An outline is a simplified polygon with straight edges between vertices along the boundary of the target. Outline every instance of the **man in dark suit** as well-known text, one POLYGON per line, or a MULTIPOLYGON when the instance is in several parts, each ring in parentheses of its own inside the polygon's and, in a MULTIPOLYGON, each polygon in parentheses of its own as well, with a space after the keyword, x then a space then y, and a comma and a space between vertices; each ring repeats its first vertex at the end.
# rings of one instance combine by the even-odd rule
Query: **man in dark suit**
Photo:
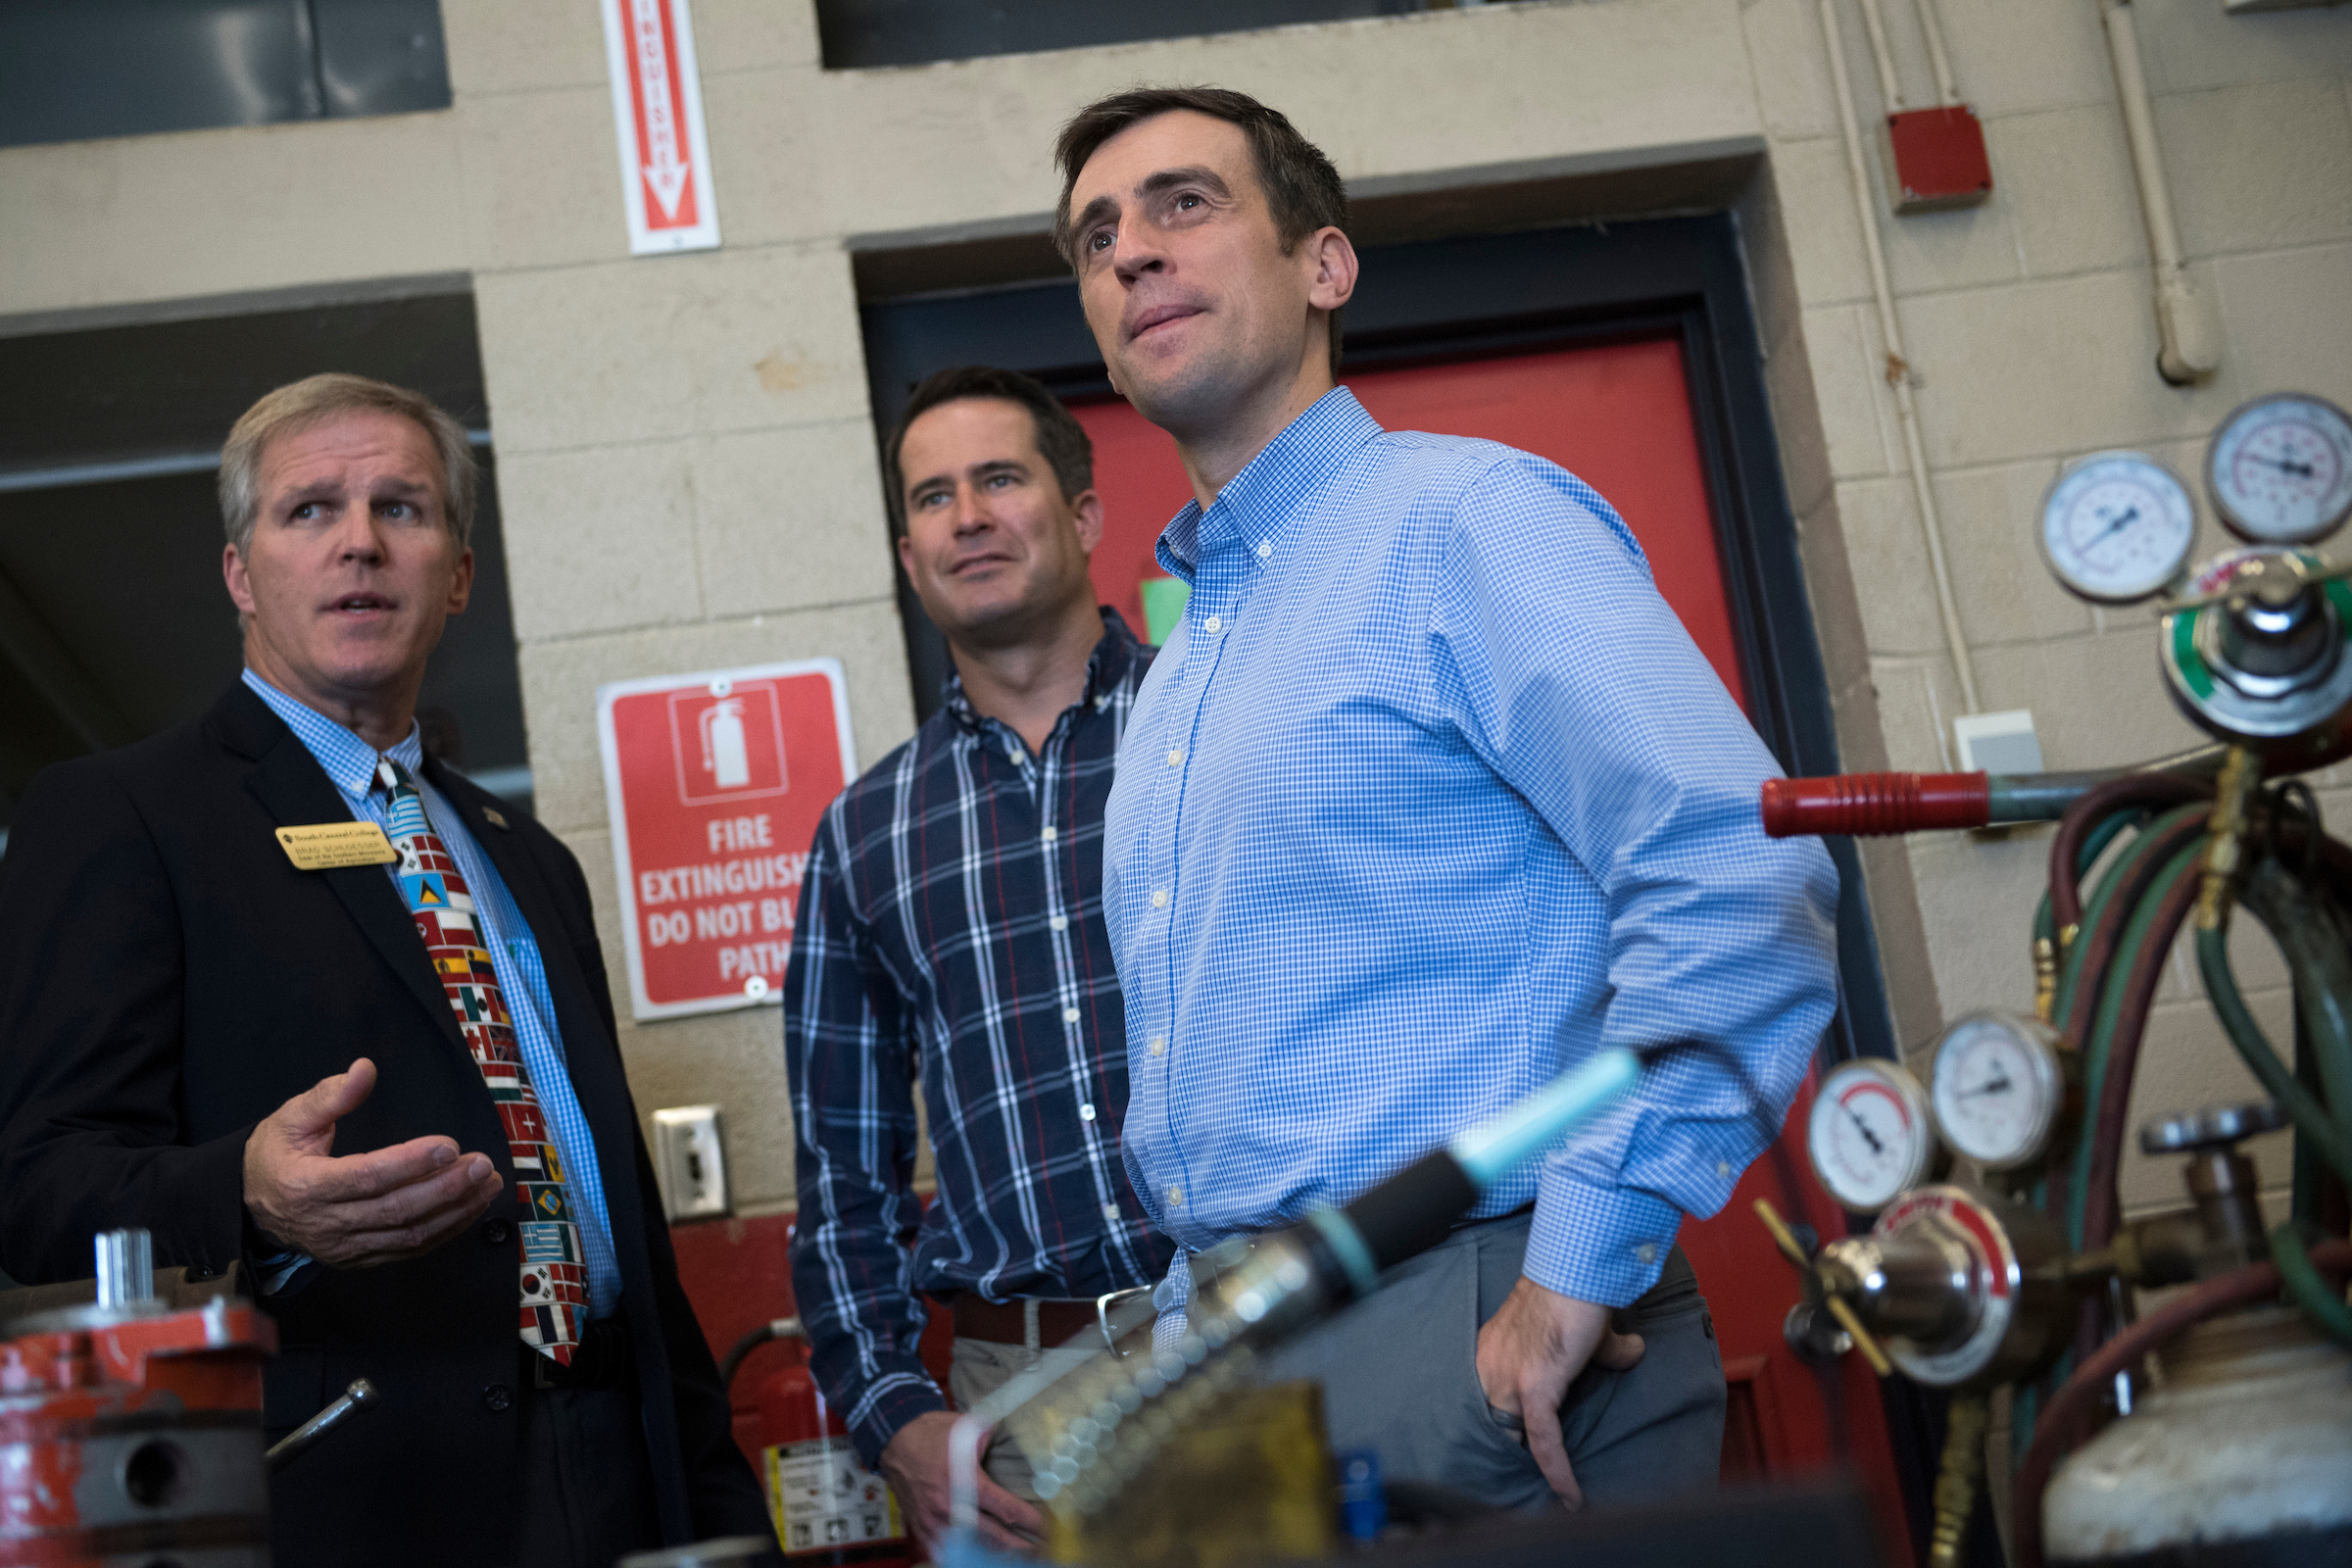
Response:
POLYGON ((265 1425, 272 1441, 366 1375, 382 1403, 273 1480, 272 1545, 278 1563, 608 1565, 630 1549, 769 1529, 757 1485, 730 1438, 727 1398, 680 1286, 623 1071, 587 886, 573 856, 534 821, 421 755, 413 711, 430 652, 468 595, 474 471, 462 427, 420 396, 353 376, 318 376, 269 394, 237 423, 223 452, 224 577, 245 632, 245 672, 204 718, 133 746, 50 768, 28 790, 0 869, 0 1268, 27 1283, 87 1276, 93 1231, 137 1225, 153 1232, 156 1262, 213 1275, 244 1261, 282 1342, 267 1372, 265 1425))

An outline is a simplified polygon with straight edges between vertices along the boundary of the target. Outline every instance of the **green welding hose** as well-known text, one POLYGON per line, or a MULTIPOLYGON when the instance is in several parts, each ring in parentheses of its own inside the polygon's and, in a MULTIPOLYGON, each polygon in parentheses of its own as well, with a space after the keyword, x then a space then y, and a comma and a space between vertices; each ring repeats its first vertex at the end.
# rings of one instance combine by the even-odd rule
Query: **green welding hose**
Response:
POLYGON ((2091 945, 2089 935, 2098 928, 2105 910, 2120 889, 2132 880, 2134 866, 2154 850, 2165 834, 2180 822, 2209 817, 2213 808, 2200 802, 2165 812, 2147 825, 2134 842, 2099 879, 2085 905, 2080 932, 2069 946, 2053 1008, 2053 1018, 2062 1029, 2071 1013, 2073 997, 2091 945))
POLYGON ((2079 1252, 2085 1246, 2084 1227, 2104 1081, 2113 1053, 2117 1027, 2130 996, 2132 974, 2143 950, 2154 940, 2153 925, 2167 895, 2183 876, 2195 876, 2210 840, 2200 837, 2179 851, 2145 890, 2132 913, 2108 969, 2095 1017, 2082 1058, 2084 1093, 2080 1136, 2076 1139, 2067 1200, 2067 1228, 2071 1247, 2079 1252))
POLYGON ((2296 1305, 2317 1327, 2343 1346, 2352 1347, 2352 1308, 2348 1308, 2343 1294, 2328 1283, 2310 1260, 2302 1225, 2291 1221, 2270 1234, 2270 1255, 2296 1305))
POLYGON ((2244 1002, 2229 964, 2226 934, 2222 930, 2199 927, 2196 938, 2199 966, 2210 999, 2235 1048, 2267 1093, 2286 1110, 2300 1137, 2309 1139, 2328 1164, 2344 1179, 2352 1182, 2352 1138, 2333 1122, 2317 1098, 2304 1089, 2269 1044, 2244 1002))

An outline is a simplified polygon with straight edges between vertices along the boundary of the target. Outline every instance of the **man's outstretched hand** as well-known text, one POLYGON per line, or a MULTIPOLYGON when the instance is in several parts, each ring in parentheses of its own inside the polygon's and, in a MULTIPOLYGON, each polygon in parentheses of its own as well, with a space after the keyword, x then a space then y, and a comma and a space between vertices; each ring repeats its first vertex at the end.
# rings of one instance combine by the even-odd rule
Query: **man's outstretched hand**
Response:
MULTIPOLYGON (((895 1433, 879 1456, 884 1477, 894 1491, 918 1544, 936 1556, 951 1525, 951 1484, 948 1438, 956 1416, 944 1409, 918 1416, 895 1433)), ((991 1480, 984 1470, 978 1475, 979 1534, 992 1548, 1025 1554, 1034 1553, 1046 1523, 1038 1509, 991 1480)))
POLYGON ((1561 1296, 1523 1277, 1498 1310, 1479 1331, 1476 1354, 1476 1371, 1490 1405, 1522 1418, 1528 1447, 1554 1493, 1571 1508, 1582 1507, 1583 1497, 1564 1446, 1558 1412, 1569 1386, 1591 1361, 1615 1372, 1629 1369, 1641 1361, 1646 1346, 1641 1336, 1612 1332, 1609 1308, 1561 1296))
POLYGON ((331 1154, 336 1123, 368 1101, 377 1076, 372 1062, 360 1057, 346 1072, 326 1078, 290 1100, 258 1125, 245 1146, 244 1200, 258 1229, 284 1246, 333 1267, 369 1267, 429 1252, 478 1216, 506 1186, 489 1156, 461 1153, 453 1138, 432 1135, 368 1152, 336 1157, 331 1154))

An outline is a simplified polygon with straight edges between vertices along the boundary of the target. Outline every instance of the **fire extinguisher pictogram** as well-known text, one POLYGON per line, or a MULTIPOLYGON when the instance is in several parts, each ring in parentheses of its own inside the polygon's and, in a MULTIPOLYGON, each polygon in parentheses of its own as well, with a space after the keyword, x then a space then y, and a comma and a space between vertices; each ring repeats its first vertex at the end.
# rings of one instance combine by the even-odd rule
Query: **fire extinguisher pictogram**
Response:
POLYGON ((870 1568, 910 1568, 919 1559, 888 1483, 862 1465, 843 1420, 828 1408, 808 1368, 807 1345, 798 1318, 786 1318, 756 1331, 730 1352, 724 1371, 730 1377, 750 1349, 769 1339, 783 1341, 787 1362, 760 1380, 756 1395, 760 1449, 759 1466, 777 1537, 792 1565, 858 1564, 870 1568))

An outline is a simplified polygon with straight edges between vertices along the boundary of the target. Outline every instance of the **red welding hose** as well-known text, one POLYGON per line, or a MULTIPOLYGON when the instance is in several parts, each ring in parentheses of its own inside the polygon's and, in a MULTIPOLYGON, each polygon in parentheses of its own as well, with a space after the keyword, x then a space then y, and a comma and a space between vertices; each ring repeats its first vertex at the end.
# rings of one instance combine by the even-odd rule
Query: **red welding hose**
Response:
MULTIPOLYGON (((2157 875, 2182 848, 2206 830, 2206 814, 2192 809, 2175 820, 2152 823, 2127 853, 2126 861, 2111 874, 2124 878, 2103 905, 2096 925, 2077 934, 2076 942, 2087 945, 2071 990, 2067 1014, 2055 1020, 2065 1037, 2079 1046, 2086 1045, 2117 947, 2134 909, 2157 875)), ((2053 884, 2053 909, 2057 901, 2053 884)))
POLYGON ((2116 809, 2141 805, 2171 807, 2214 798, 2213 781, 2163 772, 2143 772, 2125 775, 2091 789, 2066 812, 2050 845, 2049 883, 2054 926, 2061 932, 2082 922, 2082 908, 2077 864, 2083 842, 2101 820, 2116 809))
MULTIPOLYGON (((2013 1533, 2019 1568, 2043 1568, 2042 1500, 2061 1446, 2072 1446, 2072 1435, 2116 1376, 2159 1346, 2206 1318, 2228 1309, 2277 1297, 2281 1287, 2277 1265, 2266 1261, 2202 1283, 2123 1330, 2078 1366, 2044 1409, 2016 1479, 2013 1533)), ((2352 1242, 2330 1241, 2309 1250, 2312 1262, 2321 1272, 2339 1275, 2352 1268, 2352 1242)))
POLYGON ((2112 1236, 2120 1213, 2116 1178, 2123 1148, 2133 1071, 2155 993, 2176 937, 2197 898, 2201 878, 2192 870, 2179 877, 2167 891, 2142 947, 2133 956, 2102 1081, 2084 1208, 2083 1250, 2101 1249, 2112 1236))
POLYGON ((1924 774, 1897 771, 1767 780, 1762 786, 1760 803, 1765 832, 1772 837, 1830 835, 1880 836, 1931 830, 1984 827, 1989 822, 1989 786, 1987 773, 1924 774))

